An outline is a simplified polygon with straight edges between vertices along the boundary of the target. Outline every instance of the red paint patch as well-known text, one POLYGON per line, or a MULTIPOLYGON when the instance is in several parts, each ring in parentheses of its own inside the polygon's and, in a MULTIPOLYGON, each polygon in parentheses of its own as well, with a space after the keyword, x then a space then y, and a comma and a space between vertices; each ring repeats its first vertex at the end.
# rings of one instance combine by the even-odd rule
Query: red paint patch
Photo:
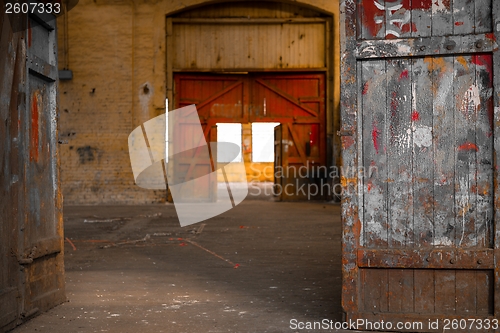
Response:
POLYGON ((409 24, 404 24, 401 29, 402 33, 417 32, 418 30, 415 23, 411 23, 411 25, 409 24))
POLYGON ((370 192, 372 188, 372 186, 373 186, 371 182, 370 181, 367 185, 367 191, 370 192))
POLYGON ((350 136, 342 136, 342 147, 345 149, 350 148, 354 143, 354 139, 350 136))
POLYGON ((477 145, 473 143, 467 142, 461 145, 460 145, 458 149, 461 151, 468 151, 473 150, 477 152, 479 149, 477 145))
POLYGON ((364 85, 362 93, 364 95, 366 95, 368 91, 369 87, 369 83, 367 81, 364 85))
POLYGON ((417 9, 424 10, 430 10, 432 7, 432 0, 413 0, 412 3, 412 9, 415 10, 419 10, 417 9))
POLYGON ((493 41, 496 41, 496 37, 494 33, 487 33, 485 34, 486 38, 487 38, 493 41))
POLYGON ((413 111, 411 117, 412 121, 418 121, 420 118, 419 112, 417 111, 413 111))
POLYGON ((239 264, 235 264, 233 268, 236 269, 241 266, 239 264))
POLYGON ((38 102, 38 98, 37 93, 34 93, 32 98, 31 105, 31 138, 30 157, 30 161, 38 162, 39 139, 39 117, 38 102))
POLYGON ((464 23, 465 22, 455 22, 455 26, 462 26, 464 23))
POLYGON ((406 79, 408 78, 408 70, 404 70, 400 75, 399 80, 406 79))
POLYGON ((362 9, 362 14, 363 19, 359 21, 361 21, 369 36, 366 37, 376 37, 378 33, 383 27, 382 23, 376 23, 375 21, 376 17, 385 17, 384 11, 378 9, 373 0, 364 0, 360 8, 362 9))
POLYGON ((180 243, 179 246, 187 246, 187 244, 185 243, 180 243))
POLYGON ((483 66, 489 75, 490 77, 490 82, 494 81, 493 80, 493 59, 491 54, 477 54, 472 56, 472 63, 478 66, 483 66))
POLYGON ((373 144, 377 154, 378 154, 379 150, 378 136, 380 132, 379 131, 376 125, 373 125, 372 136, 372 138, 373 144))

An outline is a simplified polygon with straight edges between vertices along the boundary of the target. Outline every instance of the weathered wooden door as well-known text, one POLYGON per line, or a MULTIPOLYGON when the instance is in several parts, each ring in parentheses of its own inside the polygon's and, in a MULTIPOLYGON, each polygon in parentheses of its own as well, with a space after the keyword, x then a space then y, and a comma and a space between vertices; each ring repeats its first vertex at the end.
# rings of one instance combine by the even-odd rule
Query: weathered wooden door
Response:
POLYGON ((342 205, 343 227, 343 306, 348 318, 390 322, 395 330, 426 331, 475 331, 488 328, 485 319, 490 320, 489 330, 497 327, 500 314, 500 278, 499 274, 500 242, 498 168, 500 105, 500 56, 496 42, 500 29, 500 2, 489 0, 386 0, 347 0, 342 2, 342 98, 343 198, 342 205), (398 322, 409 322, 408 327, 396 327, 398 322), (437 319, 441 320, 438 326, 428 324, 437 319))
POLYGON ((0 251, 1 258, 0 283, 0 329, 11 327, 40 311, 44 311, 65 300, 64 285, 62 202, 59 180, 57 146, 57 66, 55 18, 22 15, 12 16, 0 14, 0 53, 2 85, 0 85, 2 123, 0 131, 1 135, 0 181, 2 185, 1 218, 2 229, 0 251))

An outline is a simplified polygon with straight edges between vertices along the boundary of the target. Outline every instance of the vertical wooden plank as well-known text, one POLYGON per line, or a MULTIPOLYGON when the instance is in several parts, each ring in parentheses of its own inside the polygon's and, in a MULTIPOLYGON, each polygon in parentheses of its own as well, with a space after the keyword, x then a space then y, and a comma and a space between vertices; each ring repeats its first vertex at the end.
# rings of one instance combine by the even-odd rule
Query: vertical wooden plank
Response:
POLYGON ((456 314, 468 315, 469 316, 476 314, 476 271, 460 270, 456 270, 456 314))
POLYGON ((341 94, 341 122, 344 130, 353 132, 351 136, 342 136, 342 163, 343 173, 341 177, 342 191, 342 199, 341 203, 342 219, 342 305, 344 311, 350 316, 359 310, 359 297, 358 286, 359 280, 357 262, 357 250, 359 246, 359 238, 361 227, 358 210, 359 204, 358 192, 354 188, 358 186, 358 179, 357 174, 351 178, 345 176, 345 170, 358 167, 357 152, 357 146, 354 142, 362 139, 361 133, 357 132, 358 126, 358 92, 357 75, 358 67, 355 56, 357 29, 357 7, 354 0, 344 0, 340 5, 341 20, 340 25, 341 37, 341 74, 344 79, 341 94))
POLYGON ((454 244, 455 234, 454 186, 454 173, 455 157, 454 151, 451 147, 454 139, 454 112, 448 112, 454 109, 454 105, 453 86, 454 82, 453 57, 436 57, 424 59, 431 70, 433 81, 432 87, 433 93, 433 145, 434 167, 434 236, 432 245, 443 246, 450 246, 454 244))
POLYGON ((494 306, 494 297, 496 298, 494 290, 495 281, 493 272, 490 270, 477 270, 475 279, 476 283, 476 315, 486 315, 497 314, 496 310, 496 306, 494 306))
POLYGON ((386 137, 388 130, 386 104, 387 79, 386 60, 376 60, 362 62, 362 75, 363 89, 361 93, 362 102, 363 144, 363 165, 366 170, 376 170, 376 172, 365 172, 363 224, 365 247, 387 248, 388 237, 387 211, 388 213, 387 160, 386 150, 387 144, 386 137))
POLYGON ((476 156, 477 151, 482 148, 476 144, 476 126, 477 114, 479 103, 479 90, 475 78, 475 71, 471 64, 471 56, 457 56, 454 65, 455 75, 454 92, 455 100, 452 108, 455 110, 455 142, 454 146, 455 156, 455 209, 456 213, 455 236, 455 245, 458 247, 472 247, 476 245, 475 221, 476 217, 476 205, 477 205, 475 192, 477 191, 476 180, 476 167, 477 163, 476 156))
MULTIPOLYGON (((494 131, 493 135, 494 139, 494 151, 493 166, 495 167, 494 182, 494 207, 495 211, 493 224, 494 228, 494 247, 496 254, 494 258, 494 275, 491 282, 493 287, 494 295, 494 313, 497 317, 500 316, 500 255, 497 254, 500 249, 500 215, 498 211, 500 208, 500 174, 497 169, 500 165, 500 80, 500 76, 497 69, 500 68, 500 52, 493 52, 493 61, 492 72, 495 68, 497 70, 492 73, 493 79, 494 94, 493 98, 494 124, 494 131)), ((500 1, 492 1, 491 5, 492 7, 492 17, 494 24, 494 36, 498 42, 500 39, 500 1)))
POLYGON ((390 269, 388 271, 389 279, 388 277, 389 285, 389 313, 414 313, 414 294, 413 269, 390 269))
POLYGON ((475 0, 453 0, 453 35, 461 35, 474 33, 475 27, 475 0))
POLYGON ((385 313, 389 311, 388 304, 388 299, 389 295, 388 288, 389 281, 388 280, 388 269, 361 269, 361 276, 363 283, 363 302, 365 311, 372 312, 385 313))
POLYGON ((414 243, 416 247, 426 247, 432 244, 434 235, 434 190, 433 186, 434 182, 434 164, 432 144, 433 112, 433 104, 432 77, 428 65, 423 58, 413 59, 411 87, 412 91, 412 111, 411 115, 413 139, 413 195, 414 243), (431 140, 424 140, 429 134, 431 140))
POLYGON ((402 248, 413 245, 413 223, 412 148, 413 144, 411 103, 412 93, 411 89, 412 71, 409 60, 401 59, 392 59, 386 61, 387 71, 387 132, 387 175, 388 182, 387 186, 388 206, 388 247, 402 248))
POLYGON ((451 270, 435 270, 435 313, 442 315, 445 314, 455 314, 455 304, 456 298, 455 287, 456 283, 455 276, 455 271, 451 270))
POLYGON ((435 291, 434 270, 420 269, 416 269, 414 272, 414 295, 415 312, 420 313, 434 313, 435 299, 435 291))
POLYGON ((401 282, 402 277, 403 269, 392 269, 388 271, 388 282, 389 288, 388 297, 389 313, 402 313, 402 304, 403 290, 401 282))
POLYGON ((477 172, 476 185, 476 222, 475 226, 476 238, 476 243, 478 247, 484 248, 492 246, 493 216, 493 191, 494 187, 493 176, 494 178, 492 161, 494 157, 493 150, 493 109, 493 59, 491 55, 482 55, 472 55, 470 66, 475 69, 475 78, 476 84, 480 93, 480 103, 477 107, 477 116, 475 130, 475 138, 478 149, 476 153, 476 168, 477 172))
POLYGON ((494 15, 496 15, 494 11, 495 9, 491 7, 496 6, 498 1, 494 0, 475 0, 475 33, 475 34, 492 32, 494 28, 493 26, 493 22, 499 22, 497 21, 492 21, 492 16, 491 14, 493 10, 494 15))
POLYGON ((432 32, 432 0, 412 0, 412 37, 430 37, 432 32))
POLYGON ((432 36, 442 36, 451 35, 453 32, 453 5, 451 1, 443 0, 437 0, 432 2, 432 36))

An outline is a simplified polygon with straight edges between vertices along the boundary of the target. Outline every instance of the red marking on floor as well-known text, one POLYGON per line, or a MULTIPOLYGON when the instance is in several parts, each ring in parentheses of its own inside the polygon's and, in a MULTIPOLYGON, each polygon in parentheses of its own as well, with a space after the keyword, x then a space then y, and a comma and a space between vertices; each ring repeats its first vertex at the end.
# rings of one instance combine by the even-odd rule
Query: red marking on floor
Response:
POLYGON ((73 242, 67 237, 65 239, 72 247, 75 252, 77 249, 73 242))
POLYGON ((471 150, 475 150, 477 152, 479 149, 477 145, 473 143, 467 142, 459 146, 459 150, 462 151, 471 150))

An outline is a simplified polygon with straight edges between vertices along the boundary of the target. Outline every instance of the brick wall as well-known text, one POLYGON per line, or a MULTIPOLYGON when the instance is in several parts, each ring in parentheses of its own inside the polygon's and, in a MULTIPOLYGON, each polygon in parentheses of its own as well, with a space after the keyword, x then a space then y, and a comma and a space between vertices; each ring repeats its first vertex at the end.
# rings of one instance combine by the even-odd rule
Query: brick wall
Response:
MULTIPOLYGON (((73 71, 73 80, 60 82, 60 138, 69 142, 60 146, 62 187, 65 204, 144 203, 165 202, 166 191, 143 190, 134 184, 128 152, 128 135, 135 127, 157 115, 165 112, 166 81, 165 68, 166 51, 165 38, 165 16, 188 6, 199 4, 203 0, 174 0, 151 2, 108 0, 80 0, 79 4, 68 13, 67 43, 68 49, 64 50, 64 17, 58 18, 59 54, 68 54, 68 64, 60 61, 60 69, 66 66, 73 71)), ((321 1, 305 0, 334 14, 334 20, 338 21, 338 1, 321 1)))

